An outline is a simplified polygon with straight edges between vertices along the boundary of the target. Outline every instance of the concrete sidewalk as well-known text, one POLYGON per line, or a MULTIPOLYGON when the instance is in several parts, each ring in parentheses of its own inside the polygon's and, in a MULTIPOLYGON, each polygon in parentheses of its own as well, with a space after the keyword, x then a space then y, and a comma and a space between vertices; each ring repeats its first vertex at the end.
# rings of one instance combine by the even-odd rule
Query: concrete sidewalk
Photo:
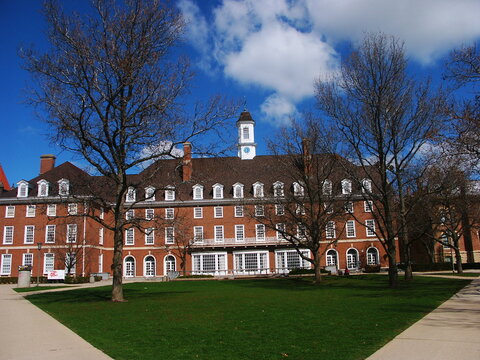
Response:
POLYGON ((0 285, 0 360, 66 360, 104 360, 112 359, 91 345, 76 334, 39 309, 13 290, 16 285, 0 285))
POLYGON ((400 334, 366 360, 420 360, 431 359, 440 360, 463 359, 480 359, 480 279, 477 278, 470 284, 440 306, 400 334))

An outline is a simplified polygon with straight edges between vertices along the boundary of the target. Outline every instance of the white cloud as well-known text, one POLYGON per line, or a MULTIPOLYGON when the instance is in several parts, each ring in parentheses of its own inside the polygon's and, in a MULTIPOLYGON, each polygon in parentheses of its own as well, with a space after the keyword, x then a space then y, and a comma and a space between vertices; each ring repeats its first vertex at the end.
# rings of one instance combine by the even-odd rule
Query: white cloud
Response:
POLYGON ((143 148, 140 153, 139 156, 140 159, 147 158, 154 155, 158 157, 156 158, 142 162, 140 166, 141 168, 145 168, 155 161, 159 159, 166 159, 179 158, 183 156, 184 152, 181 148, 172 147, 173 142, 164 140, 159 143, 160 144, 155 145, 151 145, 143 148))
POLYGON ((261 106, 261 111, 266 120, 278 126, 288 125, 291 122, 292 116, 296 116, 297 112, 295 105, 287 99, 283 97, 276 94, 273 94, 266 99, 261 106))

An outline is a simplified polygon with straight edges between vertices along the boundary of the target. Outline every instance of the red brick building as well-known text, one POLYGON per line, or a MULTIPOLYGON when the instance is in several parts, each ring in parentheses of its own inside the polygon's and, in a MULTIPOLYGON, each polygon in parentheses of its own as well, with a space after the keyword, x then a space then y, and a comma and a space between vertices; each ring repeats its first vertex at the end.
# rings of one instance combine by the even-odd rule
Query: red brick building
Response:
MULTIPOLYGON (((308 268, 312 266, 272 227, 267 226, 261 218, 274 213, 282 227, 281 204, 286 195, 300 191, 302 186, 278 167, 285 159, 277 155, 257 156, 254 135, 254 122, 248 112, 242 112, 238 122, 238 157, 192 158, 190 144, 185 144, 183 159, 159 160, 140 173, 128 176, 131 185, 125 199, 126 217, 132 221, 125 231, 124 248, 124 277, 160 277, 171 271, 182 271, 182 262, 188 274, 243 275, 285 273, 294 268, 308 268)), ((107 227, 112 213, 107 210, 111 204, 91 206, 91 187, 108 195, 110 184, 101 177, 91 176, 68 162, 55 167, 54 155, 41 156, 40 175, 32 179, 19 181, 14 189, 3 188, 0 198, 0 276, 17 276, 19 265, 32 265, 34 276, 56 269, 66 269, 66 262, 72 273, 85 276, 91 273, 109 272, 113 254, 113 234, 107 227)), ((368 183, 358 184, 339 171, 326 180, 322 189, 342 204, 343 214, 324 229, 327 238, 322 266, 334 266, 340 269, 360 270, 368 264, 377 264, 387 268, 385 253, 376 235, 371 201, 367 200, 363 186, 369 187, 368 183)), ((310 251, 302 248, 305 255, 310 251)))

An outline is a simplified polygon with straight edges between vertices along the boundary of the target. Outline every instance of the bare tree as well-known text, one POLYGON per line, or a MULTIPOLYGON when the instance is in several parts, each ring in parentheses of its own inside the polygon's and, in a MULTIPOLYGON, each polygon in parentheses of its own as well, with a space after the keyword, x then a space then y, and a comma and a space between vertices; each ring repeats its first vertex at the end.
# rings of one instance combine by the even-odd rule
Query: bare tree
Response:
MULTIPOLYGON (((399 236, 401 241, 408 238, 408 231, 406 217, 408 210, 405 200, 406 188, 415 180, 410 177, 412 165, 417 166, 419 152, 436 134, 441 119, 440 112, 441 98, 432 96, 427 82, 418 84, 407 74, 407 61, 404 54, 403 46, 397 39, 381 34, 368 34, 362 44, 343 61, 337 77, 327 81, 317 80, 316 85, 317 106, 343 137, 346 157, 359 164, 364 171, 362 175, 370 179, 373 185, 371 196, 375 204, 373 215, 378 226, 375 230, 388 256, 389 264, 389 284, 393 287, 397 285, 398 272, 397 267, 397 249, 396 240, 399 236)), ((411 277, 411 271, 407 270, 406 276, 411 277)), ((409 254, 405 254, 407 262, 409 254)))
POLYGON ((221 125, 225 119, 232 117, 236 109, 219 97, 214 97, 205 104, 195 105, 191 116, 185 109, 183 96, 187 95, 192 76, 187 59, 172 56, 172 48, 179 42, 185 23, 179 11, 161 1, 128 0, 122 1, 94 0, 92 15, 65 15, 54 1, 46 2, 44 13, 49 26, 50 49, 44 55, 28 49, 22 52, 26 69, 31 72, 38 85, 29 99, 35 104, 40 105, 45 112, 46 121, 52 129, 52 141, 63 149, 70 151, 87 161, 97 174, 105 178, 95 180, 96 186, 84 186, 90 191, 92 202, 90 209, 104 208, 114 219, 107 222, 92 211, 90 215, 114 234, 114 240, 112 301, 123 301, 122 274, 122 259, 124 231, 133 221, 124 216, 140 198, 129 204, 124 203, 129 187, 135 185, 135 177, 126 176, 148 162, 171 155, 177 144, 196 139, 221 125), (105 193, 106 188, 111 189, 111 193, 105 193))

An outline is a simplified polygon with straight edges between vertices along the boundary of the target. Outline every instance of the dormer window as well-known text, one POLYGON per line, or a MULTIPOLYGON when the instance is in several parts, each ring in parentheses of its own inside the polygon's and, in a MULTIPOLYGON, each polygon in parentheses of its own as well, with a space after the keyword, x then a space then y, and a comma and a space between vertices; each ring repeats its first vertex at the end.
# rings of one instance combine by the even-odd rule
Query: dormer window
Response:
POLYGON ((253 184, 253 189, 254 197, 260 198, 258 197, 264 197, 264 184, 260 182, 255 182, 257 183, 253 184))
POLYGON ((17 197, 27 197, 28 195, 28 189, 29 187, 28 182, 27 182, 23 180, 17 183, 18 187, 17 193, 17 197))
POLYGON ((362 182, 362 192, 365 193, 371 193, 372 191, 372 183, 370 179, 363 179, 362 182))
POLYGON ((274 196, 277 197, 283 197, 284 195, 284 183, 278 181, 273 184, 273 188, 274 196))
POLYGON ((129 202, 134 202, 136 199, 136 192, 134 187, 129 187, 127 190, 126 197, 126 201, 129 202))
POLYGON ((216 199, 222 199, 223 197, 223 191, 224 187, 222 184, 218 184, 213 185, 213 198, 216 199))
POLYGON ((324 181, 322 187, 322 191, 323 195, 332 195, 332 182, 328 179, 324 181))
POLYGON ((203 199, 203 186, 199 184, 197 184, 193 186, 193 199, 195 200, 199 200, 203 199))
POLYGON ((49 183, 45 180, 39 180, 41 181, 37 182, 38 186, 38 190, 37 191, 39 197, 44 197, 48 196, 49 190, 49 183))
POLYGON ((145 188, 145 201, 155 201, 155 188, 151 186, 149 186, 145 188))
POLYGON ((352 184, 350 180, 346 179, 343 179, 341 183, 342 190, 342 194, 351 194, 352 192, 352 184))
POLYGON ((244 196, 244 185, 240 183, 237 183, 233 185, 233 197, 236 198, 243 198, 244 196))
POLYGON ((165 191, 165 200, 168 201, 174 201, 175 199, 175 190, 173 186, 167 186, 167 187, 165 191))
POLYGON ((61 196, 65 196, 69 195, 69 181, 66 179, 62 179, 58 181, 59 189, 59 195, 61 196))
POLYGON ((294 182, 293 185, 294 196, 299 197, 304 196, 304 188, 300 183, 296 182, 294 182))

